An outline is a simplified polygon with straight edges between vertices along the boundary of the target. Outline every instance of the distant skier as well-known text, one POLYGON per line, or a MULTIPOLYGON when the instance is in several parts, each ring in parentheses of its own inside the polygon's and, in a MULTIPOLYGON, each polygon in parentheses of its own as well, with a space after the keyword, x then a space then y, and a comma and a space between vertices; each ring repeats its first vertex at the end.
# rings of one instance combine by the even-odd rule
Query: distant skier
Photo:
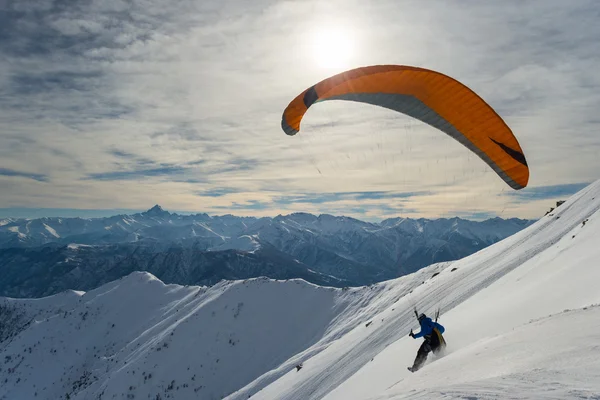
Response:
POLYGON ((420 324, 421 332, 414 334, 412 328, 409 335, 415 339, 422 337, 425 339, 423 343, 420 347, 412 367, 408 367, 408 371, 415 372, 421 368, 425 362, 430 351, 437 354, 444 348, 446 344, 442 334, 445 330, 443 326, 436 322, 422 313, 419 315, 418 320, 420 324))

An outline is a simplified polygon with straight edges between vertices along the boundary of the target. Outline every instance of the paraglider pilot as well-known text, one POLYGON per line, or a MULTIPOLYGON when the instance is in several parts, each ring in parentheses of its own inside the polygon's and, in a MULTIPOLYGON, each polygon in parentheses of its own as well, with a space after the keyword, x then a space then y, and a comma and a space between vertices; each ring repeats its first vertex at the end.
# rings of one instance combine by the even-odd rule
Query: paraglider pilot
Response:
POLYGON ((423 337, 424 341, 420 347, 412 367, 408 367, 409 371, 415 372, 421 368, 425 362, 430 351, 437 355, 445 346, 445 341, 442 335, 445 329, 442 325, 433 321, 423 313, 418 316, 421 331, 417 333, 413 333, 412 328, 409 335, 415 339, 423 337))

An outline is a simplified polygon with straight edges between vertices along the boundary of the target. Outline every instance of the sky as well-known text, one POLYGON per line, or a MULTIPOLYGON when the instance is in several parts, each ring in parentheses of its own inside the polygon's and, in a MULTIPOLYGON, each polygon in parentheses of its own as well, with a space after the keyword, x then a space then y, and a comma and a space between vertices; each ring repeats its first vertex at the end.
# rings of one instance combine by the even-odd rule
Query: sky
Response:
POLYGON ((420 217, 461 216, 467 218, 507 217, 538 218, 558 201, 600 178, 600 118, 597 111, 600 107, 600 23, 600 3, 594 0, 568 2, 561 0, 483 2, 479 1, 347 0, 318 1, 232 0, 88 0, 4 0, 0 7, 0 214, 52 211, 144 210, 158 204, 168 210, 222 214, 265 216, 298 212, 342 214, 373 221, 395 216, 420 217), (524 151, 530 170, 529 187, 515 192, 482 161, 449 136, 407 116, 370 105, 339 101, 316 104, 307 112, 299 135, 287 136, 281 129, 281 113, 295 96, 322 79, 351 68, 380 64, 409 65, 432 69, 454 77, 478 93, 510 126, 524 151))

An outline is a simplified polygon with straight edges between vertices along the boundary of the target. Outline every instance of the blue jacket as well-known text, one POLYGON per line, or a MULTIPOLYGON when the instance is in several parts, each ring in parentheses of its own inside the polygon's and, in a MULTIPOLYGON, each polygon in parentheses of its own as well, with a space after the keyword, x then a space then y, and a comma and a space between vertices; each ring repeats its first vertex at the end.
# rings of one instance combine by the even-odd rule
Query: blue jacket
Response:
POLYGON ((442 333, 446 330, 443 326, 436 322, 433 322, 431 318, 427 317, 420 322, 421 330, 419 333, 415 333, 413 337, 416 339, 417 338, 432 334, 433 332, 433 328, 437 328, 440 333, 442 333))

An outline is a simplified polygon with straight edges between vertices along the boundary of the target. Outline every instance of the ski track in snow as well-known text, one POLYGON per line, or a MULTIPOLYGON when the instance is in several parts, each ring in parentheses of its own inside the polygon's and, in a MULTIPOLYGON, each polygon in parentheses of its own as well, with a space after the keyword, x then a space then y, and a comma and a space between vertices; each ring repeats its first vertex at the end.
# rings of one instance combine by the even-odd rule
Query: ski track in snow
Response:
POLYGON ((600 303, 600 271, 597 261, 600 257, 600 180, 575 195, 549 215, 513 236, 461 260, 433 265, 408 276, 366 287, 343 289, 319 287, 301 280, 277 281, 262 278, 220 283, 211 287, 166 285, 150 274, 137 272, 86 293, 70 291, 42 299, 0 299, 0 400, 8 399, 85 399, 248 399, 369 399, 560 399, 600 399, 600 307, 590 305, 600 303), (413 307, 432 315, 439 306, 448 346, 445 356, 429 362, 414 375, 407 371, 421 342, 406 336, 411 329, 417 329, 413 307))

